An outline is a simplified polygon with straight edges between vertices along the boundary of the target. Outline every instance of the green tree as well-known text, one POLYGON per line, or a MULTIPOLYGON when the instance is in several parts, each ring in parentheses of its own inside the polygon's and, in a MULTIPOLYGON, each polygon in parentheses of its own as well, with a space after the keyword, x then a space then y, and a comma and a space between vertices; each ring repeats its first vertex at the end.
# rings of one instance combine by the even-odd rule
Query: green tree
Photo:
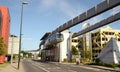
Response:
POLYGON ((41 57, 42 54, 39 52, 38 57, 41 57))
POLYGON ((24 58, 26 58, 27 54, 29 59, 30 58, 32 57, 32 53, 27 52, 23 51, 20 52, 22 53, 24 58))
POLYGON ((4 41, 2 37, 0 37, 0 56, 6 54, 5 50, 6 46, 6 43, 5 45, 4 41))
POLYGON ((72 46, 72 51, 71 49, 72 55, 78 55, 78 51, 75 46, 72 46))
POLYGON ((23 55, 23 57, 26 57, 27 53, 28 52, 22 51, 21 52, 23 55))
POLYGON ((89 51, 85 51, 85 57, 90 59, 91 57, 91 52, 89 51))
POLYGON ((28 53, 28 58, 32 58, 32 53, 28 53))

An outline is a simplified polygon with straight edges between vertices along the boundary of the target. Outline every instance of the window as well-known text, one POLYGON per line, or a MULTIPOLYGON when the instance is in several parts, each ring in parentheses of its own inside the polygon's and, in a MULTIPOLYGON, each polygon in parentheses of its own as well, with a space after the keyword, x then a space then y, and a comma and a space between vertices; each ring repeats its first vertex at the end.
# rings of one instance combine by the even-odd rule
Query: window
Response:
POLYGON ((120 41, 120 38, 118 38, 118 41, 120 41))
POLYGON ((108 39, 106 38, 102 38, 102 41, 108 41, 108 39))

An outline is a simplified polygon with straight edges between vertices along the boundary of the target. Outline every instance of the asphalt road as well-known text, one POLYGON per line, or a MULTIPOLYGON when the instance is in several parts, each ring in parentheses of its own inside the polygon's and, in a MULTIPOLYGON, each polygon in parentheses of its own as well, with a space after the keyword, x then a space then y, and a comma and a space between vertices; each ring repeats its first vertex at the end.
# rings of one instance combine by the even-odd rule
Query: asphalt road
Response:
POLYGON ((81 65, 69 64, 64 64, 56 63, 44 62, 40 62, 31 60, 27 59, 29 60, 25 59, 27 60, 23 60, 23 65, 24 67, 26 72, 109 72, 111 71, 107 71, 95 68, 87 67, 81 65))

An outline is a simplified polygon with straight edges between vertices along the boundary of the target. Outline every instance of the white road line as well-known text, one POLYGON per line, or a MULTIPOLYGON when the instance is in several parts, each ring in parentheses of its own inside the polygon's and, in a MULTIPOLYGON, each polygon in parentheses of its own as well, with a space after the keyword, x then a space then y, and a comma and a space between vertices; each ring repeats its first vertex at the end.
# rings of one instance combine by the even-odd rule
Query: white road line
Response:
POLYGON ((76 72, 78 71, 70 70, 68 71, 71 72, 76 72))
POLYGON ((51 72, 42 67, 38 67, 47 72, 51 72))
MULTIPOLYGON (((88 69, 96 71, 100 71, 100 69, 92 68, 91 67, 79 66, 80 67, 86 69, 88 69)), ((79 67, 77 66, 71 66, 74 67, 79 67)))

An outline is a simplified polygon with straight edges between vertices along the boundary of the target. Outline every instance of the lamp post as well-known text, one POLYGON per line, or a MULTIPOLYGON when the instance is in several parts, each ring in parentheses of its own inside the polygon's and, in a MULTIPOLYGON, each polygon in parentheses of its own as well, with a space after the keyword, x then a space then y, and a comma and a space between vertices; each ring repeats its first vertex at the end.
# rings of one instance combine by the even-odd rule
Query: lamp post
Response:
POLYGON ((21 49, 21 45, 22 33, 22 23, 23 11, 23 5, 29 4, 26 2, 22 2, 21 15, 20 28, 20 32, 19 45, 19 49, 18 62, 18 68, 19 70, 20 62, 20 55, 21 49))

